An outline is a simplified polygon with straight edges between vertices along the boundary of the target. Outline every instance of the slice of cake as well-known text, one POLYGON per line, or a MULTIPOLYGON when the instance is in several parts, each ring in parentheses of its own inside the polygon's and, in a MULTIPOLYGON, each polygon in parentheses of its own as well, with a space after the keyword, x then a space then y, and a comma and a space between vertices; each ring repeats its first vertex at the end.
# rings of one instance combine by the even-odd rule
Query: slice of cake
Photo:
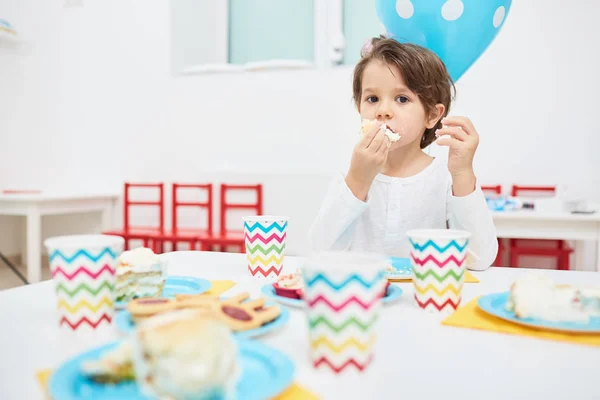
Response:
POLYGON ((166 279, 167 269, 166 261, 164 261, 149 248, 139 247, 122 253, 118 260, 116 275, 116 301, 121 301, 126 302, 136 298, 155 297, 161 296, 166 279))
POLYGON ((142 323, 137 330, 133 339, 133 356, 136 379, 144 394, 159 398, 190 399, 231 399, 235 393, 235 387, 240 375, 237 346, 230 329, 206 314, 193 310, 181 310, 150 318, 142 323))
POLYGON ((126 381, 131 381, 135 379, 132 358, 132 348, 129 342, 126 341, 102 355, 100 359, 87 361, 83 363, 81 369, 83 374, 94 381, 99 383, 114 384, 126 381))
POLYGON ((516 280, 511 286, 510 295, 507 305, 507 309, 514 312, 517 318, 536 318, 556 322, 575 322, 588 323, 591 316, 600 315, 600 290, 579 288, 566 285, 556 285, 549 276, 538 274, 530 274, 516 280))

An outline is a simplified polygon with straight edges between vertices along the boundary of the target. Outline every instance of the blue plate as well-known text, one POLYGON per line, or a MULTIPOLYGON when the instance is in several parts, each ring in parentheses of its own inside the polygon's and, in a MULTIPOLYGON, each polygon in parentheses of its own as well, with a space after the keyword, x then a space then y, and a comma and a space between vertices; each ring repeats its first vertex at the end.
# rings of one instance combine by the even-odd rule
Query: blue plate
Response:
MULTIPOLYGON (((260 336, 276 330, 286 324, 290 316, 289 311, 285 308, 281 306, 281 313, 277 319, 258 328, 245 331, 241 331, 233 333, 236 338, 242 338, 242 339, 260 336)), ((117 313, 113 320, 116 326, 121 332, 126 333, 132 332, 135 326, 132 320, 131 315, 126 309, 117 313)))
POLYGON ((412 265, 410 259, 408 258, 390 257, 389 260, 390 263, 395 270, 394 272, 388 272, 385 276, 389 279, 400 278, 404 279, 408 278, 412 278, 412 265))
MULTIPOLYGON (((265 284, 261 289, 262 294, 266 296, 274 299, 278 302, 285 305, 293 307, 301 308, 305 307, 305 302, 300 299, 287 298, 276 294, 275 289, 272 284, 265 284)), ((386 295, 382 300, 382 304, 388 304, 397 300, 400 298, 403 292, 401 288, 397 286, 392 284, 388 289, 386 295)))
MULTIPOLYGON (((279 394, 292 384, 295 368, 293 362, 284 354, 259 342, 243 340, 239 340, 238 344, 242 371, 242 375, 236 386, 236 400, 254 400, 271 398, 279 394)), ((82 362, 97 359, 105 352, 118 345, 118 343, 112 343, 84 353, 66 362, 53 373, 49 383, 50 397, 54 400, 72 400, 84 398, 91 398, 97 400, 119 399, 138 400, 148 400, 140 392, 135 382, 129 382, 113 385, 105 385, 93 382, 88 379, 80 372, 82 362)))
MULTIPOLYGON (((184 276, 168 276, 165 282, 162 297, 173 298, 178 294, 200 294, 206 292, 212 287, 212 283, 209 281, 204 279, 184 276)), ((127 307, 128 302, 115 302, 115 308, 119 308, 119 309, 127 307)))
POLYGON ((510 293, 505 292, 486 295, 479 298, 478 305, 482 310, 492 315, 510 322, 535 328, 548 330, 569 332, 570 333, 600 333, 600 317, 592 317, 588 323, 566 322, 556 322, 533 318, 519 318, 515 316, 514 312, 506 310, 506 306, 510 293))

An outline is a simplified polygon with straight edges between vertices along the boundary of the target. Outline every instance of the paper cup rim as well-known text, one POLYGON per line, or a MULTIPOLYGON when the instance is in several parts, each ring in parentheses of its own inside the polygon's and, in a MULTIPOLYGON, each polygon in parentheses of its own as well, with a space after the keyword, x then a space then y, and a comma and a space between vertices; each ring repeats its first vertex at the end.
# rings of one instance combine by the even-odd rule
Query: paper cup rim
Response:
POLYGON ((120 246, 124 245, 124 237, 113 235, 92 234, 88 235, 69 235, 53 237, 49 238, 44 241, 44 246, 48 249, 66 249, 89 248, 102 248, 120 246))
POLYGON ((337 271, 342 272, 366 272, 385 271, 385 267, 389 264, 389 260, 387 256, 378 253, 362 252, 340 251, 322 251, 313 253, 309 256, 303 264, 302 270, 320 270, 326 272, 330 271, 333 272, 337 271))
POLYGON ((289 221, 289 217, 284 216, 268 215, 259 215, 255 216, 248 216, 242 217, 243 222, 256 221, 266 221, 270 222, 281 221, 285 221, 285 222, 289 221))
POLYGON ((462 230, 446 229, 417 229, 413 230, 407 231, 406 236, 413 239, 426 239, 424 240, 433 239, 468 239, 471 237, 471 233, 467 231, 462 230))

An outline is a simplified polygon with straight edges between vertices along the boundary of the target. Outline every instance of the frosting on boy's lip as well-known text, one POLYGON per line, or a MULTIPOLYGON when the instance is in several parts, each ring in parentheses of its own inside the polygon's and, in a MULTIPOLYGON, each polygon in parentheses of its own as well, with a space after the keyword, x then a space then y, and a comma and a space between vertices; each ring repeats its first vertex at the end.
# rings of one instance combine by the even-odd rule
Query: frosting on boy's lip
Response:
POLYGON ((398 134, 396 130, 391 126, 389 124, 385 124, 386 127, 391 131, 396 134, 398 134))

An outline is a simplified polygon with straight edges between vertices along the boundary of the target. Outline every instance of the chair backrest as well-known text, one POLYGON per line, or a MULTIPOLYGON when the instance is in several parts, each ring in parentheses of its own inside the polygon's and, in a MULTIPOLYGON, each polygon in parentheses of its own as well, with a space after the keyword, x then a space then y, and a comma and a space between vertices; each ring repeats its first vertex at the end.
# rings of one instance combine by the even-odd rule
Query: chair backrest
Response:
POLYGON ((226 221, 227 212, 234 209, 241 210, 253 210, 256 215, 262 215, 263 211, 263 201, 262 184, 249 185, 227 184, 222 184, 220 188, 220 232, 222 236, 227 232, 226 221), (255 202, 247 203, 229 203, 227 200, 227 192, 231 191, 246 191, 255 192, 255 202))
POLYGON ((515 197, 527 195, 527 197, 550 197, 556 194, 556 186, 530 186, 512 185, 511 196, 515 197))
POLYGON ((482 191, 485 193, 489 193, 499 195, 503 194, 502 193, 502 186, 500 185, 497 185, 493 186, 481 186, 482 191))
POLYGON ((164 183, 130 183, 126 182, 124 185, 124 230, 128 230, 132 228, 147 228, 157 229, 164 230, 164 183), (135 206, 157 207, 158 215, 158 226, 132 226, 130 223, 130 209, 135 206), (132 200, 130 192, 132 188, 141 188, 156 189, 158 193, 158 200, 154 201, 140 200, 141 201, 132 200))
POLYGON ((186 184, 172 183, 172 227, 173 231, 177 231, 178 227, 178 209, 184 207, 196 207, 207 212, 207 224, 206 229, 209 233, 213 233, 213 185, 209 183, 207 184, 186 184), (199 202, 179 201, 178 191, 182 189, 198 189, 201 191, 206 191, 207 195, 207 202, 199 202))

